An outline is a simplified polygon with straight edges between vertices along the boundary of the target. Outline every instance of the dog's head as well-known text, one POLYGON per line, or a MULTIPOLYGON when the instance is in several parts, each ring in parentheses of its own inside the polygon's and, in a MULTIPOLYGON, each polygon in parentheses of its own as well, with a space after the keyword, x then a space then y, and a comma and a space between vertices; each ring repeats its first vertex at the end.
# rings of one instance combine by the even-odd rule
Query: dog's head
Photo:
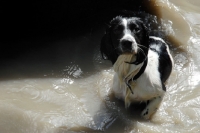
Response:
POLYGON ((136 60, 133 64, 138 64, 144 61, 145 60, 148 53, 149 43, 149 37, 147 29, 139 18, 134 17, 128 18, 124 18, 119 16, 115 18, 110 22, 110 26, 106 31, 106 32, 101 41, 101 46, 100 48, 103 58, 106 59, 110 60, 113 64, 115 63, 119 55, 124 54, 132 54, 136 55, 136 60))

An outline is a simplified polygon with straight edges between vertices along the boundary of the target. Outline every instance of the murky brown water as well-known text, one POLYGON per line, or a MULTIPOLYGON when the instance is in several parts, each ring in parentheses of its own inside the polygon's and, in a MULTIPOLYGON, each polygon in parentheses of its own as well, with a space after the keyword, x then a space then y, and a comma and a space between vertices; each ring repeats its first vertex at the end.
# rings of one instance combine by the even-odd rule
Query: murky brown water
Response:
POLYGON ((0 87, 0 133, 59 133, 92 132, 125 133, 154 133, 158 132, 163 133, 195 133, 200 132, 200 81, 199 77, 200 73, 200 65, 199 61, 200 53, 200 0, 157 0, 155 7, 160 11, 159 16, 161 17, 162 27, 166 28, 166 33, 169 37, 171 42, 175 43, 171 48, 175 62, 175 66, 171 76, 167 84, 167 92, 159 109, 150 122, 143 120, 138 116, 140 110, 139 106, 133 107, 125 111, 123 102, 119 101, 111 96, 110 90, 112 82, 113 71, 109 62, 102 60, 98 51, 99 47, 96 46, 92 47, 88 44, 100 42, 99 32, 105 29, 97 31, 91 39, 83 36, 69 40, 65 40, 58 42, 52 42, 51 47, 43 48, 36 52, 34 51, 22 54, 20 57, 7 61, 1 66, 0 87), (75 46, 74 44, 79 43, 83 44, 72 49, 70 48, 66 49, 66 42, 70 46, 75 46), (91 49, 89 52, 81 49, 91 49), (58 43, 60 47, 56 47, 58 43))

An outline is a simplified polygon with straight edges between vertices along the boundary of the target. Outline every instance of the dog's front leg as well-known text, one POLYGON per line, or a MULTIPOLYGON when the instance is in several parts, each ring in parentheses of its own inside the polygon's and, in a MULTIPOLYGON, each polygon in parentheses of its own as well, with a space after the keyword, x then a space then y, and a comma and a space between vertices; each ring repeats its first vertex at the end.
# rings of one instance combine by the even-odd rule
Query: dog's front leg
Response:
POLYGON ((142 111, 141 116, 145 119, 150 119, 152 115, 156 112, 163 98, 163 95, 156 97, 149 101, 149 103, 146 108, 142 111))

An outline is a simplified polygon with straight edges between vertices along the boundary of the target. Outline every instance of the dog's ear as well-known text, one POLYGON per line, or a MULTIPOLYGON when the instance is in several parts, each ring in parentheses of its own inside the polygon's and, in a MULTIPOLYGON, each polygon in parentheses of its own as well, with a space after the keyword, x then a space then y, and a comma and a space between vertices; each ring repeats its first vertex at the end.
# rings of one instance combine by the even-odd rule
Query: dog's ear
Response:
POLYGON ((109 25, 106 25, 107 29, 106 28, 106 32, 103 37, 101 41, 100 49, 103 59, 106 59, 111 61, 112 63, 113 64, 114 64, 118 57, 118 55, 115 48, 114 47, 113 43, 112 42, 112 29, 113 27, 121 22, 122 18, 121 16, 118 16, 116 17, 111 20, 109 25))
POLYGON ((149 32, 150 32, 148 28, 146 27, 144 23, 142 23, 142 27, 144 32, 144 38, 147 44, 148 42, 149 44, 149 32))
POLYGON ((110 33, 111 35, 111 29, 112 28, 108 27, 105 34, 104 35, 101 40, 100 48, 101 54, 103 59, 108 60, 110 60, 112 63, 113 65, 117 59, 117 55, 115 51, 114 47, 112 43, 111 37, 110 33))

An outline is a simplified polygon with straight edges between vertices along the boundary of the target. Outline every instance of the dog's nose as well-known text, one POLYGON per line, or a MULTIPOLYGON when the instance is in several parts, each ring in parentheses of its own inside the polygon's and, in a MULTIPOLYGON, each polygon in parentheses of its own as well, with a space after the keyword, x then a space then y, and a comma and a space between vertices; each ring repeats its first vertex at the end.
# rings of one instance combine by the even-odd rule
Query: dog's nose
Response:
POLYGON ((121 42, 123 47, 126 49, 132 49, 132 44, 133 42, 129 40, 122 40, 122 42, 121 42))

